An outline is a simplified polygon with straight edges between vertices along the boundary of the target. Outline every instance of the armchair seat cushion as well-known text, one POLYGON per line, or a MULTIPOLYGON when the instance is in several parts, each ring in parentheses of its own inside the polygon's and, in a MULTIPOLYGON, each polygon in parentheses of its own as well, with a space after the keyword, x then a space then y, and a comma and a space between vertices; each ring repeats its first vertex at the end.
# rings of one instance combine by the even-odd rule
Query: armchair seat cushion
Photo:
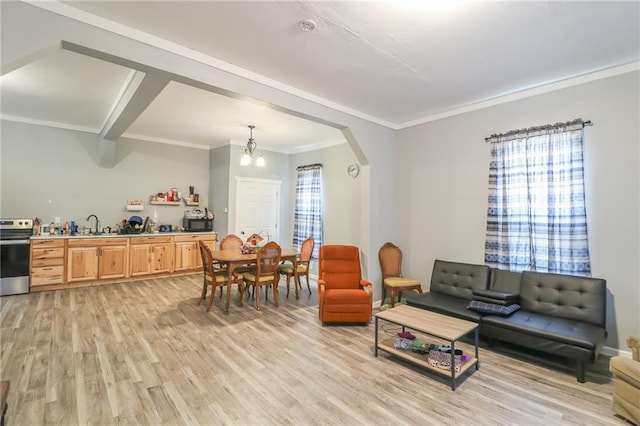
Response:
POLYGON ((371 301, 371 294, 361 289, 327 289, 324 294, 324 302, 327 309, 331 309, 337 305, 370 305, 371 301))
POLYGON ((385 286, 392 287, 401 287, 420 286, 421 282, 417 279, 401 277, 388 277, 383 280, 385 286))

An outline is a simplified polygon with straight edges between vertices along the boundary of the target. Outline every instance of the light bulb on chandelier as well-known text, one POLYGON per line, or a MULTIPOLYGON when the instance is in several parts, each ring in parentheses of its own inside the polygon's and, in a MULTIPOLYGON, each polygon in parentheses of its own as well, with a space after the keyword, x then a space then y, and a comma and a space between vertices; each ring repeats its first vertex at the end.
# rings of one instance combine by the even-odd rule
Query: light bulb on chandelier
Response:
POLYGON ((257 156, 256 161, 256 166, 261 167, 265 167, 265 160, 262 152, 258 153, 255 152, 257 145, 252 136, 252 132, 255 126, 249 124, 250 133, 250 137, 247 143, 247 145, 241 158, 240 163, 241 166, 246 166, 250 165, 253 161, 255 156, 257 156))

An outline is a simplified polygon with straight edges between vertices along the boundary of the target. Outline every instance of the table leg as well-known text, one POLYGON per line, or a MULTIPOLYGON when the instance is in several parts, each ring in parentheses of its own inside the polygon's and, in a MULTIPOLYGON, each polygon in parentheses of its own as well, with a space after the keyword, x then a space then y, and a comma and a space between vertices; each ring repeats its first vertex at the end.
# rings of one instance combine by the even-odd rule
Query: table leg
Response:
POLYGON ((374 356, 377 357, 378 355, 378 319, 379 321, 378 317, 375 317, 375 330, 374 349, 374 356))
POLYGON ((478 348, 479 340, 479 327, 476 327, 475 332, 475 350, 476 366, 476 370, 480 369, 479 368, 479 352, 478 348))
POLYGON ((452 385, 452 389, 454 392, 456 387, 455 384, 455 341, 451 341, 451 346, 450 344, 451 350, 451 378, 452 380, 451 385, 452 385))
POLYGON ((225 306, 225 314, 229 314, 230 301, 233 281, 235 273, 236 265, 235 263, 231 262, 228 265, 228 271, 229 273, 227 285, 227 292, 225 306))

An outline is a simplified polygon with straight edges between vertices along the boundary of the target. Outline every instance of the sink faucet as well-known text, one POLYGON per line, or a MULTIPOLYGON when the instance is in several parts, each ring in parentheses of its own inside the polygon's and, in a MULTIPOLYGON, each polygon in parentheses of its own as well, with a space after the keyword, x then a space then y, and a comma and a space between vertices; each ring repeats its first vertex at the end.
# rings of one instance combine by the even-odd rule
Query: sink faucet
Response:
POLYGON ((94 217, 96 221, 95 232, 95 234, 98 234, 98 217, 94 214, 92 214, 88 216, 86 220, 88 221, 92 218, 90 217, 94 217))

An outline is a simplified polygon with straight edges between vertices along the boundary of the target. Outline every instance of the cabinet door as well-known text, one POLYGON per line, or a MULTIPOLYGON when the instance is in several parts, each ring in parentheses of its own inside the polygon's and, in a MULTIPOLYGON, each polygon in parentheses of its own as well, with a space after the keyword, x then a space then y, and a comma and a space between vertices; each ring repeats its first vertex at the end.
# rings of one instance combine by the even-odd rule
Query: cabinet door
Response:
POLYGON ((177 271, 193 269, 196 267, 196 252, 199 256, 197 243, 193 242, 175 242, 175 266, 174 270, 177 271))
POLYGON ((125 278, 127 271, 127 246, 106 246, 100 248, 99 269, 99 276, 101 279, 116 278, 125 278))
POLYGON ((68 249, 68 256, 67 281, 70 282, 79 281, 94 280, 98 278, 98 247, 74 247, 68 249))
POLYGON ((173 244, 155 244, 151 246, 151 263, 150 267, 151 269, 150 273, 172 272, 173 249, 173 244))
POLYGON ((150 265, 151 265, 150 258, 150 245, 144 244, 140 245, 130 245, 130 276, 136 276, 149 274, 151 270, 150 265))

